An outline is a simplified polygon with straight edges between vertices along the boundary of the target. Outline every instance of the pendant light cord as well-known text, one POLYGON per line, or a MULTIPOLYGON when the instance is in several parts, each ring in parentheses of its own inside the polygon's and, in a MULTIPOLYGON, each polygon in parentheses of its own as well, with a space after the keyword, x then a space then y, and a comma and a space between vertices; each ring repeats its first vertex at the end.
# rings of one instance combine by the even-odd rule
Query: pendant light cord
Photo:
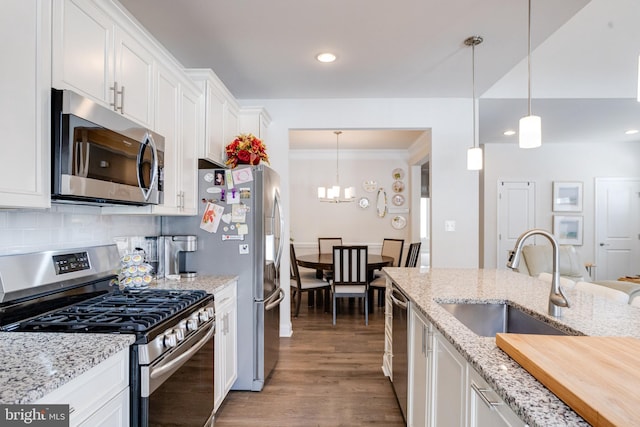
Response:
POLYGON ((472 98, 473 130, 473 147, 476 148, 476 107, 475 84, 475 42, 472 46, 472 98))
POLYGON ((340 185, 339 180, 339 135, 343 132, 341 131, 333 131, 336 135, 336 183, 338 186, 340 185))
POLYGON ((528 115, 531 116, 531 9, 532 11, 531 4, 531 0, 529 0, 528 3, 528 115))

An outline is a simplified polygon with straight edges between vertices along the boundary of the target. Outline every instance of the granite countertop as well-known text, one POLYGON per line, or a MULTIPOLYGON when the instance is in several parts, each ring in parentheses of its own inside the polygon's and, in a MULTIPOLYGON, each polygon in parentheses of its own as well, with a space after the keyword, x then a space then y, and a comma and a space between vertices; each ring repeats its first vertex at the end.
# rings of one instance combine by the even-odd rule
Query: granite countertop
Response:
POLYGON ((205 276, 207 275, 193 278, 176 280, 159 279, 150 285, 151 288, 164 289, 193 289, 204 290, 209 293, 214 293, 218 290, 228 285, 238 278, 238 276, 229 275, 211 276, 205 276))
POLYGON ((496 346, 494 337, 477 336, 437 303, 446 302, 509 302, 536 317, 545 319, 555 326, 574 335, 607 336, 628 336, 640 338, 640 309, 624 304, 615 303, 574 289, 563 289, 572 307, 562 309, 562 315, 558 318, 550 317, 547 313, 550 285, 535 278, 507 270, 443 269, 417 268, 413 269, 385 267, 383 271, 405 292, 414 305, 442 333, 493 388, 519 417, 531 426, 588 426, 587 422, 559 399, 505 353, 496 346))
POLYGON ((135 340, 134 335, 101 334, 43 333, 1 332, 0 337, 0 404, 24 404, 34 402, 92 368, 120 351, 129 347, 135 340))
MULTIPOLYGON (((29 332, 0 332, 0 404, 23 404, 35 401, 82 374, 114 354, 130 346, 136 340, 133 334, 109 334, 29 332)), ((171 280, 161 279, 153 282, 149 287, 161 289, 200 289, 212 293, 232 283, 238 276, 202 276, 191 279, 171 280)))

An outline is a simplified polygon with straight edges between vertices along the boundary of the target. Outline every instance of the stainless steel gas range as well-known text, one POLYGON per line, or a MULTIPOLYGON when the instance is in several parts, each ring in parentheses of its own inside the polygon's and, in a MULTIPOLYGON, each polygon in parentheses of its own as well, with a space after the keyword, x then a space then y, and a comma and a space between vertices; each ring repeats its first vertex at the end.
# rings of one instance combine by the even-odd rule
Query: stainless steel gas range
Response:
POLYGON ((214 421, 213 409, 215 312, 213 296, 199 290, 120 289, 116 281, 120 261, 116 245, 77 249, 49 251, 0 257, 0 330, 26 332, 111 333, 135 334, 136 340, 130 351, 131 426, 212 426, 214 421))

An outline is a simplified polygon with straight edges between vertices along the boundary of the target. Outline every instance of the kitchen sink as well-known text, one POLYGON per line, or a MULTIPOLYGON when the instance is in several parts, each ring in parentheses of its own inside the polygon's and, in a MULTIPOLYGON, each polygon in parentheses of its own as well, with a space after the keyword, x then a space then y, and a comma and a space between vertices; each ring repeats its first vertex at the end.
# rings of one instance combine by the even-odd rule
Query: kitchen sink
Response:
POLYGON ((535 318, 519 309, 507 303, 438 303, 474 333, 481 336, 492 337, 499 333, 512 333, 529 334, 552 335, 569 335, 569 333, 560 330, 542 320, 535 318))

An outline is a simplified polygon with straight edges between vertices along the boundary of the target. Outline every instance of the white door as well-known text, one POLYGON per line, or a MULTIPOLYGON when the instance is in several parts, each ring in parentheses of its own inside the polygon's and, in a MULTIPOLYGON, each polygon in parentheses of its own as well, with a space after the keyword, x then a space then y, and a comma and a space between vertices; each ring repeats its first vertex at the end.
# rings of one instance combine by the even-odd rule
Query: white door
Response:
POLYGON ((596 178, 595 222, 596 250, 596 280, 608 280, 627 275, 640 275, 640 178, 631 179, 619 178, 596 178))
POLYGON ((513 250, 517 238, 524 232, 535 227, 535 183, 530 181, 526 182, 514 182, 498 181, 498 188, 497 229, 498 232, 497 245, 497 268, 504 269, 508 261, 509 251, 513 250))

